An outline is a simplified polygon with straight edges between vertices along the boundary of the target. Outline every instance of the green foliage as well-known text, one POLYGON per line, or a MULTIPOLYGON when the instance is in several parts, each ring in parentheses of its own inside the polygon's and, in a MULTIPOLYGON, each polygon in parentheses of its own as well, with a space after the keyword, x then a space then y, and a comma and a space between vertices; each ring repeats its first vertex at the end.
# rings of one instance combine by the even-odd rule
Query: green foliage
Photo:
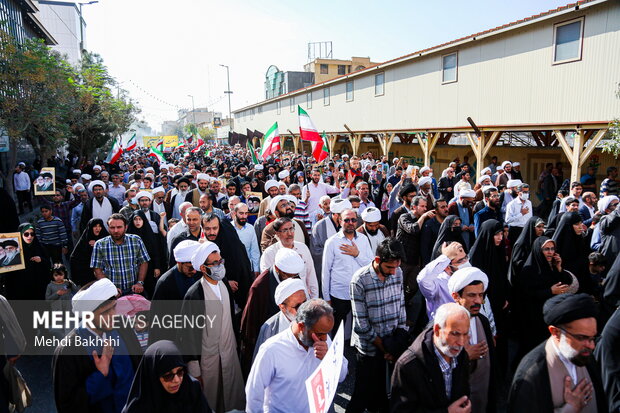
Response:
MULTIPOLYGON (((608 132, 606 134, 603 146, 603 152, 611 153, 616 157, 620 157, 620 119, 616 118, 610 123, 608 132)), ((616 92, 616 97, 620 100, 620 83, 618 83, 618 88, 616 92)))
POLYGON ((184 128, 184 132, 188 134, 189 135, 196 135, 196 134, 198 131, 196 124, 192 123, 187 123, 184 128))

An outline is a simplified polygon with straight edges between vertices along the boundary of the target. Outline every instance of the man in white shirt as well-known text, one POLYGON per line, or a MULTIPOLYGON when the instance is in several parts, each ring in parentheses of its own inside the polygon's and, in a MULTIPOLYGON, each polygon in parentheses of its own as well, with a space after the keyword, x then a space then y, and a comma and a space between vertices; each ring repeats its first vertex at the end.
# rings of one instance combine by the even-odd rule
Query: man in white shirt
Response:
POLYGON ((314 211, 319 208, 319 201, 322 196, 329 194, 335 194, 340 192, 340 189, 336 186, 331 186, 321 181, 321 173, 318 169, 314 169, 311 174, 311 182, 304 187, 304 191, 302 195, 303 199, 308 199, 307 205, 308 203, 307 211, 309 215, 314 211), (310 197, 306 198, 306 191, 310 191, 310 197))
MULTIPOLYGON (((328 335, 334 326, 334 316, 332 308, 323 300, 315 299, 306 302, 298 308, 296 318, 290 328, 269 339, 261 346, 253 364, 246 385, 246 412, 253 413, 268 411, 272 413, 285 412, 305 413, 310 411, 307 396, 305 381, 313 372, 327 353, 331 341, 328 335)), ((344 357, 339 379, 340 383, 345 379, 348 368, 348 361, 344 357)))
POLYGON ((360 268, 369 264, 374 258, 368 239, 356 231, 357 219, 357 213, 349 208, 341 212, 341 221, 342 229, 327 240, 323 251, 322 282, 323 297, 334 307, 335 326, 339 326, 341 321, 345 320, 351 309, 350 285, 353 274, 360 268))
POLYGON ((376 207, 373 201, 369 199, 370 191, 368 183, 364 181, 360 181, 356 184, 356 188, 358 192, 358 196, 360 197, 360 205, 358 211, 361 214, 366 208, 371 207, 376 207))
POLYGON ((524 183, 517 186, 517 192, 518 196, 509 203, 506 208, 505 222, 509 227, 508 239, 513 246, 529 219, 533 216, 532 210, 533 210, 531 201, 529 199, 529 185, 524 183))
POLYGON ((259 265, 260 251, 256 234, 252 225, 248 224, 247 220, 249 212, 247 204, 243 203, 238 203, 234 208, 231 214, 233 218, 233 224, 239 238, 244 245, 251 263, 253 271, 256 277, 260 274, 259 265))
POLYGON ((371 247, 371 251, 375 252, 378 246, 385 238, 389 236, 389 233, 386 227, 380 224, 381 217, 381 213, 379 209, 375 207, 368 207, 361 213, 361 217, 364 223, 356 231, 364 235, 368 238, 371 247))
POLYGON ((319 221, 330 214, 331 211, 330 208, 331 199, 329 195, 325 195, 320 198, 319 203, 319 208, 310 214, 309 215, 309 219, 311 223, 312 227, 319 221))
POLYGON ((186 210, 194 205, 190 202, 184 202, 180 204, 178 210, 181 217, 182 217, 180 221, 169 230, 166 236, 166 240, 168 248, 168 252, 172 250, 172 243, 175 237, 180 234, 184 232, 188 227, 186 223, 186 210))
POLYGON ((19 214, 25 213, 23 208, 25 202, 32 212, 32 203, 30 193, 31 181, 29 175, 24 171, 25 167, 25 163, 20 162, 15 169, 13 180, 14 188, 17 196, 18 204, 19 214))

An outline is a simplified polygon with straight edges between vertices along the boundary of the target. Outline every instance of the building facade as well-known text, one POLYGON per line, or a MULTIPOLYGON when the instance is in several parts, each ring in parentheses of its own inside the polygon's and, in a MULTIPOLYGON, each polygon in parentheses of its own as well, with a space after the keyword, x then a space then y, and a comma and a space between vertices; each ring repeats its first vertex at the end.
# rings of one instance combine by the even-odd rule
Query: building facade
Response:
POLYGON ((620 114, 620 100, 615 97, 620 63, 620 3, 613 0, 586 0, 404 56, 297 91, 268 100, 235 111, 235 131, 242 133, 247 129, 265 131, 277 120, 281 131, 298 131, 297 105, 301 105, 311 117, 318 129, 327 133, 331 149, 344 140, 356 154, 363 140, 375 143, 387 156, 393 143, 418 144, 422 150, 425 165, 430 163, 436 147, 450 144, 450 140, 459 136, 469 143, 478 163, 483 163, 491 148, 514 133, 527 134, 530 145, 560 149, 573 167, 572 176, 577 176, 580 168, 602 139, 610 121, 620 114))
POLYGON ((314 73, 315 83, 321 83, 335 78, 340 76, 349 74, 358 71, 363 70, 378 63, 371 62, 370 57, 352 57, 351 60, 330 59, 324 58, 318 58, 304 65, 304 71, 314 73))
POLYGON ((77 65, 81 59, 81 50, 86 49, 85 39, 86 27, 85 22, 80 14, 80 10, 77 3, 73 2, 45 0, 39 0, 40 17, 42 22, 59 43, 52 48, 66 56, 68 61, 73 65, 77 65))
POLYGON ((34 0, 0 0, 0 28, 16 39, 17 43, 23 43, 26 39, 39 38, 43 39, 47 45, 54 45, 58 43, 41 21, 39 8, 34 0))

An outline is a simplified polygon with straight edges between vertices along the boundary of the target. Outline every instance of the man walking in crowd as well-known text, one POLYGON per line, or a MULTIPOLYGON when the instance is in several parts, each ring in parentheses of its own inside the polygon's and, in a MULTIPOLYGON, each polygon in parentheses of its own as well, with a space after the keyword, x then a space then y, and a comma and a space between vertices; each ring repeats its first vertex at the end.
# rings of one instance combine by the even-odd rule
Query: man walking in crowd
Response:
POLYGON ((52 215, 52 211, 50 207, 46 205, 40 207, 42 218, 37 221, 36 230, 36 236, 50 258, 51 258, 53 263, 62 263, 62 257, 68 253, 68 248, 69 242, 67 232, 63 223, 59 218, 52 215))
POLYGON ((24 203, 32 212, 32 203, 30 191, 31 191, 31 180, 29 176, 25 171, 26 166, 24 162, 20 162, 15 169, 13 177, 13 184, 17 199, 18 209, 20 215, 24 213, 24 203))

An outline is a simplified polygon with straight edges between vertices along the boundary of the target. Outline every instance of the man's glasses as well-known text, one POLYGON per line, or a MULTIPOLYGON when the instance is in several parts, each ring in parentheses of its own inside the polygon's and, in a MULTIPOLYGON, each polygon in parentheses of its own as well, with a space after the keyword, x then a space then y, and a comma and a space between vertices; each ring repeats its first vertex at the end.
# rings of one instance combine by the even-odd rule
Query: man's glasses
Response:
POLYGON ((343 222, 346 223, 357 223, 357 219, 355 218, 346 218, 348 219, 343 219, 343 222))
POLYGON ((293 233, 295 232, 295 228, 291 227, 292 228, 281 229, 277 232, 282 233, 293 233))
POLYGON ((583 343, 586 342, 590 342, 595 343, 596 341, 599 337, 599 335, 591 336, 576 334, 571 333, 564 329, 558 327, 559 330, 570 336, 576 340, 583 343))
POLYGON ((212 262, 210 263, 205 263, 205 266, 209 267, 222 265, 226 262, 225 261, 224 259, 220 259, 222 260, 212 262))
POLYGON ((185 373, 185 369, 184 368, 180 368, 176 373, 174 372, 170 372, 162 375, 161 378, 166 382, 171 382, 175 377, 183 378, 185 373))
POLYGON ((34 235, 34 232, 24 232, 23 236, 26 237, 34 237, 35 233, 34 235))

